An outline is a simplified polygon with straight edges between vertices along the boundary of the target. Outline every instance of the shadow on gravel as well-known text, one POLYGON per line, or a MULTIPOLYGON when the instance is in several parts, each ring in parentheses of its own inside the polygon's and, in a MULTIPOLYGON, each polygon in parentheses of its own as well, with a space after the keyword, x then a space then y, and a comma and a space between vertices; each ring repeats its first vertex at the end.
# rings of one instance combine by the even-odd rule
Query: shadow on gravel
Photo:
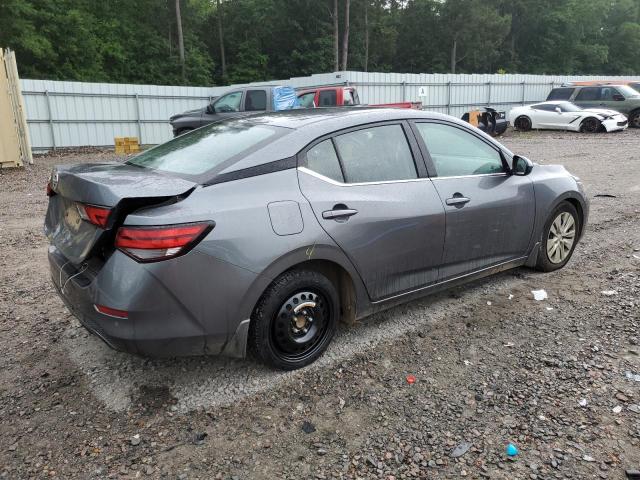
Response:
POLYGON ((102 341, 90 334, 74 320, 64 339, 64 345, 73 361, 88 377, 93 392, 110 410, 121 411, 133 404, 141 403, 151 409, 165 408, 175 403, 174 411, 185 412, 201 407, 228 405, 246 396, 272 389, 307 372, 333 365, 346 360, 382 342, 391 341, 405 334, 428 329, 442 321, 464 321, 465 313, 473 306, 486 305, 488 296, 501 295, 505 297, 532 272, 523 268, 506 272, 388 310, 370 317, 352 327, 342 325, 327 352, 315 363, 301 370, 290 372, 275 371, 250 359, 232 359, 223 357, 145 358, 111 350, 102 341))

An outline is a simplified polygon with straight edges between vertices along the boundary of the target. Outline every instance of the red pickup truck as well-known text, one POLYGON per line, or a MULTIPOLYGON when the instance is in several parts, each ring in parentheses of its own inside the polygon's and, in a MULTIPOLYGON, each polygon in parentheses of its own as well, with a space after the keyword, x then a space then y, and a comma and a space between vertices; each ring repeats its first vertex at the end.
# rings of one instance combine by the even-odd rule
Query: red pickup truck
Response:
MULTIPOLYGON (((300 89, 296 92, 300 106, 304 108, 325 107, 346 106, 361 105, 356 88, 349 86, 328 86, 326 87, 321 87, 300 89)), ((394 108, 409 108, 420 109, 422 105, 421 102, 402 102, 398 103, 376 104, 370 106, 394 108)))

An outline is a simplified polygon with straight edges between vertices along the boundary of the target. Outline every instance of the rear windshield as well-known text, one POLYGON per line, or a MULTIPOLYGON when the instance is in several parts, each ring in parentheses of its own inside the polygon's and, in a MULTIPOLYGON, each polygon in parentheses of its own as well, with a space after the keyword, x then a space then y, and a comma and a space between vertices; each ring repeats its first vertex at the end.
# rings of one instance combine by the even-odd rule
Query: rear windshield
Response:
POLYGON ((629 86, 625 85, 620 85, 622 86, 616 86, 615 88, 619 90, 626 98, 633 97, 639 96, 639 92, 637 91, 633 88, 629 86))
POLYGON ((215 123, 190 132, 151 149, 133 158, 126 163, 132 165, 171 173, 182 174, 189 176, 197 176, 219 167, 224 168, 238 159, 270 143, 279 137, 291 131, 290 129, 254 123, 241 120, 236 121, 215 123))

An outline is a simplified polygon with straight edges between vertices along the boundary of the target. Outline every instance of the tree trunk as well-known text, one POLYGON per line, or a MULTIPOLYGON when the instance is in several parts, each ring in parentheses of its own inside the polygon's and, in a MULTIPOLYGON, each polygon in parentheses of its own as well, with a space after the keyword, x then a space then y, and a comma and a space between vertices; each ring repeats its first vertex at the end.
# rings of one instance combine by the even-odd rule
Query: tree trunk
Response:
POLYGON ((456 61, 457 49, 457 38, 454 37, 453 44, 451 52, 451 73, 454 74, 456 73, 456 67, 457 59, 456 61))
POLYGON ((334 0, 333 7, 333 13, 332 17, 333 21, 333 38, 334 60, 334 71, 339 71, 339 41, 338 18, 338 0, 334 0))
POLYGON ((179 53, 179 55, 182 73, 182 78, 183 84, 186 80, 185 60, 184 41, 182 27, 181 15, 180 4, 180 0, 175 0, 176 19, 179 53))
POLYGON ((368 13, 369 1, 367 0, 365 3, 364 21, 365 29, 365 38, 364 43, 365 41, 364 64, 364 72, 368 72, 369 48, 369 32, 368 17, 368 13))
POLYGON ((225 54, 224 41, 224 37, 222 23, 222 9, 220 0, 216 0, 217 10, 217 23, 218 29, 220 50, 221 64, 221 71, 223 80, 226 81, 227 77, 226 65, 225 54))
POLYGON ((350 0, 345 0, 345 15, 343 35, 342 52, 342 63, 341 70, 346 72, 347 68, 349 37, 349 20, 350 0))

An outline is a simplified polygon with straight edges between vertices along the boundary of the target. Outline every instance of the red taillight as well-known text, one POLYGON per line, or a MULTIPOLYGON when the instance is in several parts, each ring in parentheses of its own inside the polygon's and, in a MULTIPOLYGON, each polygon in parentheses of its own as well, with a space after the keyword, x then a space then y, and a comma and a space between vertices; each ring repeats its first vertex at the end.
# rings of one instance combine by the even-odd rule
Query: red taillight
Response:
POLYGON ((185 253, 190 249, 213 228, 213 223, 205 222, 198 223, 164 226, 138 227, 121 227, 116 234, 115 246, 138 261, 145 262, 161 260, 174 257, 185 253))
POLYGON ((51 185, 51 182, 49 181, 46 186, 46 194, 49 198, 57 194, 56 193, 53 189, 51 185))
POLYGON ((102 314, 117 318, 124 319, 128 319, 128 312, 123 310, 116 309, 109 307, 101 305, 95 304, 94 306, 95 310, 102 314))
POLYGON ((77 204, 79 215, 85 220, 93 224, 102 228, 106 228, 110 213, 111 213, 111 209, 108 208, 82 204, 77 204))

